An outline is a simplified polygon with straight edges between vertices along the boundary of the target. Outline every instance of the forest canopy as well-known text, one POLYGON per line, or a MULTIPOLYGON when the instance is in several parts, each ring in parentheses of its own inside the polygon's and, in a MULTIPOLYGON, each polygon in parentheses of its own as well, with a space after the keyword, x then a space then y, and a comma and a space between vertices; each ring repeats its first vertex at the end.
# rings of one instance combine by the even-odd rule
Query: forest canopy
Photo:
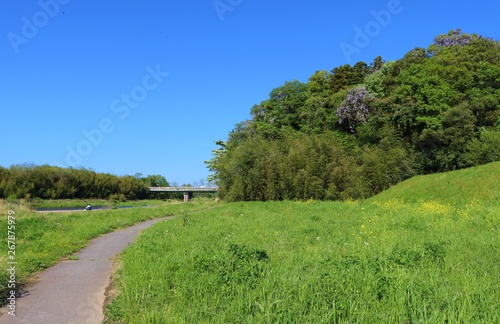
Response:
POLYGON ((305 84, 294 79, 271 91, 268 98, 252 107, 250 111, 252 118, 236 125, 226 140, 217 141, 218 148, 213 151, 213 158, 206 163, 219 187, 219 195, 228 200, 259 200, 352 199, 366 198, 414 175, 440 172, 464 168, 500 160, 500 43, 490 38, 464 33, 459 29, 436 37, 428 48, 414 48, 399 60, 386 62, 379 55, 370 64, 359 62, 313 73, 305 84))

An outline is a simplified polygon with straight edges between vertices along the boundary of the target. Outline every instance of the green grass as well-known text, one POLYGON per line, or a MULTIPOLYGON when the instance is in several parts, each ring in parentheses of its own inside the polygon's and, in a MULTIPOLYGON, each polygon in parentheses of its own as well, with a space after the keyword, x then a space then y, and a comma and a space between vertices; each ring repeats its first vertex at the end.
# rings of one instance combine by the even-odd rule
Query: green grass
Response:
POLYGON ((500 205, 498 201, 499 181, 495 181, 499 164, 490 165, 457 172, 416 178, 394 187, 392 191, 363 202, 299 202, 233 203, 197 214, 185 213, 180 217, 154 225, 123 253, 120 259, 122 265, 116 275, 115 285, 120 294, 107 307, 107 321, 116 323, 500 323, 500 205), (438 194, 445 189, 447 194, 438 194))
POLYGON ((105 206, 112 207, 113 203, 109 200, 103 199, 90 199, 86 200, 78 199, 49 199, 45 200, 39 199, 35 199, 30 201, 31 205, 34 209, 42 209, 61 208, 65 207, 68 208, 77 207, 81 207, 83 210, 89 202, 92 206, 105 206))
POLYGON ((32 205, 28 202, 24 200, 8 200, 0 199, 0 215, 5 216, 7 215, 9 210, 14 210, 19 214, 23 215, 32 213, 32 205))
POLYGON ((422 176, 416 176, 401 183, 367 200, 370 201, 386 201, 394 199, 399 199, 405 202, 434 201, 455 205, 461 205, 474 201, 489 204, 500 205, 500 162, 495 162, 484 165, 456 171, 422 176))
MULTIPOLYGON (((127 227, 144 220, 179 214, 188 211, 193 211, 206 208, 213 203, 202 200, 196 200, 190 203, 184 204, 173 202, 150 208, 142 208, 66 213, 35 213, 25 207, 23 202, 10 203, 2 202, 2 212, 0 218, 4 233, 7 234, 7 217, 9 208, 15 212, 15 237, 16 283, 18 287, 26 283, 33 274, 54 264, 66 256, 71 258, 71 254, 86 246, 91 239, 119 228, 127 227)), ((8 281, 8 271, 0 271, 0 304, 5 302, 5 293, 8 281)), ((5 265, 8 254, 7 235, 2 235, 3 242, 0 246, 0 263, 5 265)))
POLYGON ((80 207, 83 209, 89 202, 93 206, 104 206, 108 207, 119 206, 130 206, 134 207, 151 206, 158 206, 162 205, 171 204, 176 201, 152 200, 140 200, 134 201, 116 202, 116 203, 110 200, 100 199, 90 199, 86 200, 76 199, 62 199, 58 200, 34 200, 29 202, 30 206, 34 209, 41 209, 60 208, 65 207, 69 208, 74 207, 80 207))

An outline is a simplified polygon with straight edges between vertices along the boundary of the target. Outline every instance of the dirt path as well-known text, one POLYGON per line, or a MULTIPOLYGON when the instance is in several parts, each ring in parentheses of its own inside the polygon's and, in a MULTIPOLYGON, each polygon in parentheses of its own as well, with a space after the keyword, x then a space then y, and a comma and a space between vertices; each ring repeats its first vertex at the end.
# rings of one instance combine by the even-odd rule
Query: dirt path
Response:
POLYGON ((74 261, 63 261, 46 270, 39 275, 35 282, 24 289, 27 293, 16 300, 16 308, 15 317, 6 313, 10 311, 5 307, 0 310, 0 324, 6 323, 11 324, 17 323, 40 324, 49 323, 54 324, 101 323, 104 318, 103 309, 105 298, 105 291, 108 285, 113 266, 113 259, 128 246, 142 230, 157 222, 170 218, 166 218, 151 220, 139 223, 131 227, 104 235, 94 240, 85 248, 77 254, 78 260, 74 261))

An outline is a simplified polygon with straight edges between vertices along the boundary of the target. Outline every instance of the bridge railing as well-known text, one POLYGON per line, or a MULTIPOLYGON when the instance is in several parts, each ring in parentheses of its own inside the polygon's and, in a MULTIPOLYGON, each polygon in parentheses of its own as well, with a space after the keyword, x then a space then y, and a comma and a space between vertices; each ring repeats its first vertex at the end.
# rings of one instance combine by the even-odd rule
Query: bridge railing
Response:
POLYGON ((218 191, 218 188, 214 187, 206 188, 197 187, 199 188, 191 187, 149 187, 149 191, 154 192, 183 192, 184 196, 184 202, 188 202, 190 199, 191 195, 193 192, 197 192, 214 193, 218 191))
POLYGON ((191 192, 217 192, 219 188, 213 187, 208 188, 194 187, 149 187, 150 192, 151 191, 158 192, 182 192, 186 191, 191 192))

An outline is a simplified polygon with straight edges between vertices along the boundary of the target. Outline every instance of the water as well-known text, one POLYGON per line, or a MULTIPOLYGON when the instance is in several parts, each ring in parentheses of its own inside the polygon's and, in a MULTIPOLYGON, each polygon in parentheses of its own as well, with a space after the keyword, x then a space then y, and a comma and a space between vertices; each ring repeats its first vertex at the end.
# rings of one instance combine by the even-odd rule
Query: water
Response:
MULTIPOLYGON (((61 207, 41 208, 35 209, 35 211, 40 212, 52 212, 73 211, 84 211, 86 206, 80 206, 78 207, 61 207)), ((109 206, 92 206, 92 210, 90 211, 99 210, 109 210, 113 208, 109 206)), ((137 207, 131 206, 119 206, 116 208, 121 209, 135 208, 137 207)))

